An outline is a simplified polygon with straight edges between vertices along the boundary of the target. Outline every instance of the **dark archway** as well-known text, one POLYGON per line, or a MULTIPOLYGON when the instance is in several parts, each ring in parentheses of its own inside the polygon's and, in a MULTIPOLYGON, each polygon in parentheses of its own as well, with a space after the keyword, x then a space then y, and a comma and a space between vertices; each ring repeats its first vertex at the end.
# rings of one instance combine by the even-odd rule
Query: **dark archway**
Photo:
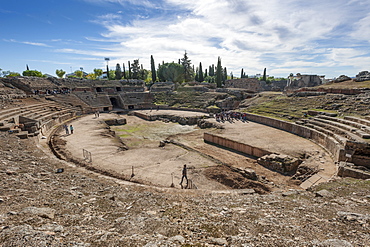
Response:
POLYGON ((102 88, 101 87, 97 87, 96 90, 96 92, 103 92, 102 88))
POLYGON ((117 99, 112 97, 111 99, 110 97, 110 101, 114 108, 115 107, 119 107, 117 99))

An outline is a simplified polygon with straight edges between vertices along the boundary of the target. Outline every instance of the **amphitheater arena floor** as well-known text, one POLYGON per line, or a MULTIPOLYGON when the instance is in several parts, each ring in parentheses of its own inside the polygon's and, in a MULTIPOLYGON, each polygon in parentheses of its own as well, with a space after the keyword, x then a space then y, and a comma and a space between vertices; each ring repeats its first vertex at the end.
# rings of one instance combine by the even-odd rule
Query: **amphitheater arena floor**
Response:
MULTIPOLYGON (((253 160, 241 155, 204 143, 203 138, 203 132, 213 132, 225 137, 263 148, 272 152, 283 153, 297 157, 305 153, 311 156, 309 162, 319 166, 321 175, 329 178, 336 173, 336 167, 330 156, 319 146, 308 140, 286 132, 263 125, 251 122, 244 123, 240 121, 222 123, 226 129, 214 129, 202 130, 194 126, 185 126, 174 123, 165 123, 161 121, 148 121, 132 116, 103 113, 98 119, 93 115, 84 116, 70 123, 74 126, 74 134, 67 135, 63 132, 60 133, 63 139, 67 140, 66 147, 74 157, 83 158, 83 148, 92 154, 92 166, 128 175, 132 174, 132 166, 134 170, 135 179, 143 180, 154 185, 169 187, 173 181, 175 187, 180 188, 181 170, 185 163, 189 168, 189 176, 199 189, 222 190, 228 189, 215 181, 206 178, 201 171, 209 167, 216 166, 216 163, 202 156, 198 153, 189 151, 175 145, 169 144, 164 147, 159 147, 159 141, 169 138, 173 139, 234 166, 252 168, 259 174, 267 177, 281 188, 284 188, 283 183, 290 178, 283 176, 260 166, 253 160), (103 120, 125 116, 128 125, 112 127, 130 149, 122 151, 120 142, 108 135, 103 120)), ((203 113, 164 110, 140 111, 145 114, 170 114, 184 116, 202 115, 203 113)))

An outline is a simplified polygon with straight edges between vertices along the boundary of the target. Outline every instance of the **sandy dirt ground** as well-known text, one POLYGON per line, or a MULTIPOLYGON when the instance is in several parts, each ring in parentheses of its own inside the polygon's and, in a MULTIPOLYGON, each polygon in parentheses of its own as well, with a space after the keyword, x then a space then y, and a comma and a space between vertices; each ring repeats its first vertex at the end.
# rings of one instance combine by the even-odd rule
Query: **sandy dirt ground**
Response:
MULTIPOLYGON (((172 183, 180 189, 181 171, 184 164, 188 165, 188 176, 199 189, 214 190, 226 190, 228 187, 206 177, 204 172, 219 164, 197 153, 172 144, 168 144, 161 148, 158 143, 162 140, 175 140, 205 154, 209 155, 232 166, 254 169, 259 176, 264 176, 273 189, 286 189, 298 187, 288 177, 272 171, 257 164, 256 160, 249 157, 204 143, 203 138, 203 133, 212 131, 224 136, 248 143, 275 152, 299 156, 306 152, 311 156, 310 161, 318 164, 322 169, 321 173, 329 177, 335 173, 336 168, 334 163, 330 157, 322 148, 307 140, 280 130, 251 122, 245 123, 240 121, 223 123, 225 129, 221 130, 215 129, 202 130, 195 126, 186 126, 175 123, 165 123, 161 121, 146 121, 133 116, 110 114, 102 113, 98 119, 93 115, 84 116, 70 123, 74 126, 74 134, 65 135, 64 131, 60 133, 63 139, 67 140, 66 147, 75 157, 83 158, 83 148, 92 154, 92 166, 128 175, 134 174, 134 179, 144 180, 151 184, 158 186, 169 187, 172 183), (110 127, 129 149, 125 151, 121 142, 110 135, 103 120, 123 117, 127 119, 127 124, 122 126, 114 126, 110 127)), ((182 111, 154 111, 143 112, 147 114, 173 114, 183 116, 205 115, 202 113, 197 113, 182 111)))

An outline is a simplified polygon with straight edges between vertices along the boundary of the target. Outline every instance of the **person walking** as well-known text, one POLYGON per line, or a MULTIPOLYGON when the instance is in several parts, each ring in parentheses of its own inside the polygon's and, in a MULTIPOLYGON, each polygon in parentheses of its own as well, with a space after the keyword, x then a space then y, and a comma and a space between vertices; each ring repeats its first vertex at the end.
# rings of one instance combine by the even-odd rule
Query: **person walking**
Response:
POLYGON ((182 178, 180 183, 181 187, 184 179, 185 177, 186 180, 186 184, 188 184, 187 171, 187 169, 186 164, 185 164, 182 170, 182 178))
POLYGON ((74 130, 74 128, 71 124, 70 126, 70 133, 73 134, 74 130))
POLYGON ((68 126, 69 125, 65 124, 63 126, 66 132, 66 135, 69 135, 69 131, 68 126))

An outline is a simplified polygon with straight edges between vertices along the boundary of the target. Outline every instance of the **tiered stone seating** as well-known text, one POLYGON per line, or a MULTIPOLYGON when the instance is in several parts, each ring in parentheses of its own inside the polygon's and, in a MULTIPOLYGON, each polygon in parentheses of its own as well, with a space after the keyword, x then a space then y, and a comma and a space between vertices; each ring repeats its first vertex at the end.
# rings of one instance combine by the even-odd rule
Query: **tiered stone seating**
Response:
MULTIPOLYGON (((351 116, 345 116, 344 119, 347 120, 354 122, 359 123, 368 127, 370 127, 370 118, 368 119, 367 120, 365 116, 365 119, 355 117, 351 116)), ((370 128, 365 128, 368 129, 364 131, 368 132, 366 131, 370 129, 370 128)))
POLYGON ((61 104, 71 106, 69 107, 74 107, 77 112, 86 113, 90 113, 94 111, 91 106, 86 103, 82 100, 75 94, 73 93, 69 93, 71 94, 58 94, 51 97, 48 97, 48 99, 52 100, 61 104))
POLYGON ((337 126, 352 132, 362 138, 366 139, 370 139, 370 127, 367 126, 351 120, 338 118, 326 116, 319 116, 320 119, 324 119, 330 121, 331 121, 331 123, 337 126))
POLYGON ((363 141, 363 137, 366 133, 359 132, 359 130, 351 126, 339 123, 339 122, 334 121, 325 119, 318 117, 317 117, 313 119, 309 119, 308 122, 314 125, 316 125, 331 131, 334 133, 344 137, 349 140, 356 141, 363 141))
POLYGON ((44 107, 49 105, 49 103, 38 103, 40 104, 36 104, 18 107, 10 108, 2 110, 0 110, 0 121, 6 121, 19 115, 20 114, 29 112, 34 110, 38 110, 44 107))
POLYGON ((0 110, 0 131, 9 131, 12 133, 14 133, 21 138, 26 138, 29 136, 38 135, 40 130, 47 130, 58 122, 74 117, 76 111, 70 108, 71 107, 62 106, 54 102, 42 102, 42 103, 27 105, 6 109, 0 110), (19 131, 21 127, 23 131, 19 131))
POLYGON ((100 108, 107 107, 112 105, 108 96, 109 95, 105 93, 101 93, 83 92, 74 93, 77 97, 85 103, 93 108, 100 108))
POLYGON ((312 120, 307 120, 305 124, 305 126, 309 127, 318 131, 325 134, 325 135, 333 137, 336 140, 343 146, 344 146, 347 140, 347 138, 339 134, 337 134, 333 131, 329 129, 328 129, 324 127, 328 127, 326 124, 312 120))
POLYGON ((309 119, 305 119, 299 122, 307 127, 314 129, 326 135, 334 138, 340 143, 343 148, 343 152, 340 152, 339 161, 346 161, 351 162, 358 166, 364 166, 370 168, 370 143, 368 139, 370 139, 370 121, 367 119, 358 118, 358 117, 347 116, 343 118, 332 117, 323 115, 319 115, 309 119))

